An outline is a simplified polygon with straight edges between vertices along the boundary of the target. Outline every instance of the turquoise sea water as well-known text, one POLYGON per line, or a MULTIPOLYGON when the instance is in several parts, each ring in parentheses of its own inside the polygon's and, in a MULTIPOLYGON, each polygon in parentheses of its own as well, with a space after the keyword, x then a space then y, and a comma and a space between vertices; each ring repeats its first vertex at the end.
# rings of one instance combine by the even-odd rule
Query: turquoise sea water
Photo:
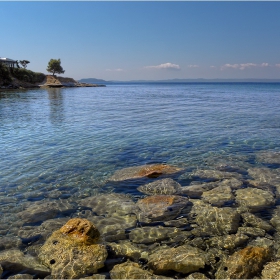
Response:
POLYGON ((71 192, 75 193, 102 187, 107 178, 116 170, 126 167, 154 163, 166 163, 188 168, 203 166, 214 158, 225 158, 230 157, 232 161, 236 160, 254 163, 254 152, 261 150, 279 150, 280 145, 280 84, 140 84, 136 85, 111 85, 104 88, 76 88, 21 91, 0 93, 0 183, 1 195, 12 196, 20 201, 27 199, 41 199, 50 191, 61 187, 63 195, 68 196, 71 192))

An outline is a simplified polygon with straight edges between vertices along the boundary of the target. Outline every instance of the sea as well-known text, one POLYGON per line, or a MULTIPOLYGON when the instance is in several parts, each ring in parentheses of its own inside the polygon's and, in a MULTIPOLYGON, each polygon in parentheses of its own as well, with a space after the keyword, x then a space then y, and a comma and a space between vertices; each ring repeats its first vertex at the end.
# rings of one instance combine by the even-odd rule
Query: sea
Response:
MULTIPOLYGON (((217 169, 217 166, 237 167, 243 170, 256 167, 280 168, 279 164, 263 163, 259 161, 257 155, 262 152, 280 152, 280 83, 140 83, 138 84, 110 84, 105 87, 79 88, 57 88, 9 91, 0 93, 0 232, 2 236, 17 235, 17 228, 22 227, 18 222, 17 214, 33 204, 45 201, 77 201, 90 196, 107 193, 121 193, 128 194, 136 200, 144 196, 137 189, 138 183, 112 182, 108 179, 117 171, 125 168, 153 164, 167 164, 181 168, 184 171, 171 177, 184 187, 191 184, 192 180, 187 174, 199 169, 217 169)), ((74 211, 79 211, 78 207, 63 215, 70 218, 74 211)))

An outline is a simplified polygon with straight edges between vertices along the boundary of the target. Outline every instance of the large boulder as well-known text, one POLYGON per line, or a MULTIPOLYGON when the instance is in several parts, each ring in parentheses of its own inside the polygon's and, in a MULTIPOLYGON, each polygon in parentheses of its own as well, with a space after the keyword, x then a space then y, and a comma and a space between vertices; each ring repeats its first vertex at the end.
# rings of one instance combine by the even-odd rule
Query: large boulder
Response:
POLYGON ((137 188, 137 190, 145 194, 150 195, 168 195, 179 194, 181 190, 181 185, 172 179, 170 178, 166 178, 164 179, 158 180, 154 182, 143 185, 137 188))
POLYGON ((174 248, 172 248, 159 250, 149 256, 148 266, 154 271, 154 273, 158 274, 166 272, 170 270, 178 272, 185 273, 184 274, 198 271, 200 269, 204 268, 206 261, 205 256, 205 252, 197 248, 193 247, 189 245, 184 245, 174 248))
POLYGON ((99 239, 99 233, 96 227, 88 221, 84 219, 75 218, 70 220, 60 229, 54 232, 47 240, 40 250, 39 257, 43 264, 51 269, 51 275, 56 278, 64 279, 69 278, 79 278, 85 275, 96 273, 98 269, 102 268, 107 257, 107 251, 104 245, 94 243, 99 239))
POLYGON ((137 205, 141 210, 138 215, 138 221, 148 223, 158 221, 167 221, 172 219, 179 215, 182 210, 188 203, 188 198, 176 195, 155 195, 153 196, 149 196, 143 199, 138 200, 137 205))
POLYGON ((225 261, 220 266, 216 273, 216 279, 251 279, 259 274, 262 270, 264 264, 268 261, 271 256, 271 252, 268 248, 258 247, 252 247, 250 246, 238 251, 237 251, 232 255, 225 261))
POLYGON ((119 170, 118 170, 108 179, 111 181, 122 181, 132 179, 136 179, 145 177, 152 178, 156 178, 162 175, 166 175, 176 173, 183 169, 165 164, 149 164, 151 165, 146 165, 140 166, 130 167, 119 170))

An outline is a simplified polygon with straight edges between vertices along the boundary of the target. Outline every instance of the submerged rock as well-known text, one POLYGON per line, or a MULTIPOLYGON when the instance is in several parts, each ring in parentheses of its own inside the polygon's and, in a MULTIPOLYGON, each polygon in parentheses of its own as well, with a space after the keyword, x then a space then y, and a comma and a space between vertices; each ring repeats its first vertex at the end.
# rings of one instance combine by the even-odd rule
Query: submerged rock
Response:
POLYGON ((220 186, 208 191, 207 191, 202 194, 202 200, 207 202, 214 206, 222 206, 228 203, 232 203, 233 202, 235 197, 234 196, 230 187, 228 186, 220 186))
POLYGON ((33 279, 33 276, 29 274, 17 274, 15 275, 11 276, 7 279, 33 279))
POLYGON ((134 261, 138 261, 141 257, 141 256, 144 251, 143 249, 137 247, 131 242, 127 240, 123 241, 118 241, 118 243, 108 243, 108 244, 110 247, 111 252, 116 256, 125 256, 130 258, 134 260, 134 261))
POLYGON ((263 270, 262 273, 262 279, 280 279, 280 261, 275 261, 277 262, 270 262, 265 265, 263 270))
POLYGON ((268 248, 256 247, 247 247, 243 249, 236 252, 232 255, 225 261, 220 266, 216 273, 216 279, 251 279, 259 274, 262 270, 263 266, 270 258, 271 252, 268 248))
POLYGON ((227 235, 223 236, 217 236, 210 238, 205 242, 211 247, 222 249, 225 249, 231 251, 240 246, 241 246, 246 243, 249 239, 249 237, 248 236, 243 234, 238 233, 236 234, 227 235))
POLYGON ((139 221, 148 223, 158 221, 167 221, 173 219, 180 214, 181 210, 186 206, 188 202, 188 198, 176 195, 155 195, 153 196, 149 196, 143 199, 137 201, 137 206, 140 208, 141 212, 139 212, 138 217, 139 221))
POLYGON ((56 278, 64 279, 69 278, 78 278, 88 274, 96 273, 98 269, 102 268, 107 257, 107 251, 104 245, 98 244, 94 244, 97 240, 99 236, 99 232, 93 224, 86 220, 76 218, 68 221, 61 229, 54 232, 47 240, 40 250, 39 257, 43 264, 44 264, 51 269, 51 275, 56 278))
POLYGON ((157 227, 146 227, 136 228, 132 230, 129 234, 129 238, 132 242, 136 243, 147 244, 153 243, 165 240, 171 237, 176 236, 179 232, 180 234, 180 230, 176 228, 171 228, 159 226, 157 227))
POLYGON ((74 211, 76 207, 68 202, 66 201, 39 201, 33 203, 26 209, 25 210, 18 213, 18 217, 24 222, 22 223, 35 223, 43 221, 54 218, 59 214, 74 211))
POLYGON ((190 213, 195 216, 194 221, 198 226, 192 230, 192 233, 197 236, 207 236, 224 235, 234 233, 236 233, 239 226, 240 215, 235 209, 227 207, 221 208, 213 207, 204 203, 199 202, 195 202, 195 203, 190 213))
POLYGON ((279 186, 280 184, 280 168, 276 169, 262 168, 251 168, 247 170, 250 176, 260 183, 266 183, 272 185, 279 186))
POLYGON ((276 209, 275 208, 273 212, 272 219, 270 221, 271 223, 278 232, 280 232, 280 206, 277 206, 276 209))
POLYGON ((149 256, 148 266, 157 274, 163 273, 170 270, 186 274, 187 273, 195 272, 204 267, 206 263, 205 252, 197 248, 187 245, 183 245, 175 248, 165 249, 159 250, 149 256))
POLYGON ((236 190, 236 202, 241 206, 249 209, 250 211, 255 212, 259 211, 266 208, 274 205, 275 203, 275 199, 272 193, 270 192, 255 188, 252 188, 248 187, 250 188, 236 190))
POLYGON ((251 213, 247 212, 248 213, 242 213, 241 216, 243 220, 244 226, 253 226, 251 227, 262 229, 266 231, 267 232, 273 231, 274 229, 272 225, 271 225, 267 222, 262 219, 251 213))
POLYGON ((195 279, 208 279, 210 280, 208 277, 201 273, 197 272, 193 273, 192 273, 186 277, 184 278, 186 279, 190 279, 188 280, 195 279))
POLYGON ((247 227, 243 226, 238 228, 238 233, 248 235, 246 236, 253 237, 264 237, 266 233, 265 230, 259 228, 247 227))
POLYGON ((148 271, 141 268, 139 264, 128 261, 124 263, 116 265, 113 268, 110 272, 110 275, 111 279, 172 279, 162 276, 154 275, 154 274, 148 271))
POLYGON ((176 167, 164 164, 149 164, 151 165, 146 165, 140 166, 130 167, 119 170, 118 170, 108 179, 111 181, 122 181, 130 179, 134 179, 146 177, 151 178, 156 178, 162 175, 164 175, 176 173, 182 170, 181 168, 176 167))
POLYGON ((36 277, 43 278, 50 274, 50 270, 46 267, 43 265, 39 263, 38 259, 30 255, 26 255, 21 251, 17 249, 13 249, 15 250, 7 250, 0 253, 0 264, 2 267, 4 271, 11 271, 14 273, 22 273, 23 271, 26 273, 34 275, 36 277))
POLYGON ((219 182, 208 182, 210 183, 196 184, 184 187, 181 190, 181 194, 183 194, 188 196, 191 198, 200 198, 203 193, 207 191, 211 190, 219 186, 219 182))
POLYGON ((229 172, 214 170, 204 170, 200 169, 202 170, 197 170, 192 173, 191 176, 194 177, 198 177, 204 179, 214 180, 229 179, 234 178, 238 179, 242 179, 242 175, 238 173, 234 172, 229 172))
POLYGON ((81 200, 80 205, 88 207, 90 207, 94 213, 95 213, 99 216, 123 216, 128 215, 137 211, 136 208, 135 204, 132 199, 128 196, 124 194, 110 193, 112 194, 104 194, 86 198, 81 200))
POLYGON ((0 251, 3 250, 19 248, 22 244, 22 242, 20 238, 15 236, 1 236, 0 243, 0 251))
POLYGON ((1 278, 3 271, 3 270, 2 266, 0 264, 0 280, 2 277, 1 278))
POLYGON ((264 152, 260 152, 256 155, 257 161, 270 164, 280 164, 280 152, 272 151, 262 151, 264 152))
POLYGON ((181 185, 172 179, 170 178, 164 178, 166 179, 158 180, 157 181, 144 185, 143 185, 137 188, 137 190, 145 194, 150 195, 168 195, 179 194, 181 190, 181 185))

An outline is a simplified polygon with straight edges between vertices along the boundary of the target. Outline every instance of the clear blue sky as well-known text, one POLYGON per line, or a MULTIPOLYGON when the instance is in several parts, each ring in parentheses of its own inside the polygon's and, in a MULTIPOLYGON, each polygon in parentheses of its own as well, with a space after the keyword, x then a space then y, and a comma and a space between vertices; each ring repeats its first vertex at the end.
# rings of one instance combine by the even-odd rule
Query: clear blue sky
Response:
POLYGON ((64 76, 72 77, 76 79, 93 77, 109 80, 153 79, 186 78, 280 78, 280 2, 0 2, 0 57, 6 57, 18 60, 25 59, 30 60, 29 69, 46 73, 47 62, 52 58, 60 58, 65 71, 64 76))

